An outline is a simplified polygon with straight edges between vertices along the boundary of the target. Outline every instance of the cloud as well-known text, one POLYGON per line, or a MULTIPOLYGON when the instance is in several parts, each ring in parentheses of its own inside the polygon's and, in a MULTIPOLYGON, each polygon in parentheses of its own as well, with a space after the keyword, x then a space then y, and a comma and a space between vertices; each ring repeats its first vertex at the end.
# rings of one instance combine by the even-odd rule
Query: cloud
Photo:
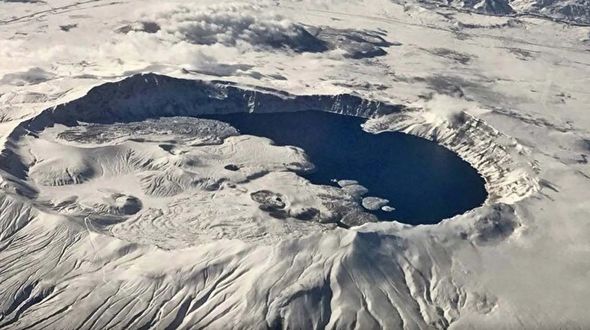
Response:
POLYGON ((145 14, 142 18, 144 26, 148 21, 153 27, 154 23, 162 29, 158 33, 165 38, 173 38, 193 44, 202 45, 220 44, 225 46, 240 47, 248 45, 260 48, 274 49, 281 48, 290 49, 297 52, 322 52, 329 49, 329 45, 324 41, 317 38, 308 32, 303 26, 296 24, 281 16, 270 13, 267 9, 252 4, 232 3, 226 3, 206 7, 184 4, 162 10, 158 8, 155 12, 145 14))
POLYGON ((476 111, 480 111, 476 103, 471 102, 464 99, 441 94, 435 94, 431 99, 420 101, 413 105, 427 110, 423 115, 427 121, 435 124, 439 124, 443 122, 449 123, 453 125, 462 123, 464 119, 464 112, 476 111))
POLYGON ((154 8, 152 12, 144 14, 138 22, 122 27, 117 31, 124 32, 151 32, 171 41, 175 40, 197 45, 222 45, 247 50, 251 49, 268 51, 274 49, 290 50, 299 53, 320 53, 336 50, 345 57, 357 59, 384 55, 388 53, 382 48, 400 44, 387 42, 379 32, 349 29, 336 29, 328 27, 317 27, 293 22, 279 15, 273 14, 271 8, 258 6, 253 4, 235 3, 224 4, 203 7, 193 5, 181 4, 174 7, 160 8, 154 8))

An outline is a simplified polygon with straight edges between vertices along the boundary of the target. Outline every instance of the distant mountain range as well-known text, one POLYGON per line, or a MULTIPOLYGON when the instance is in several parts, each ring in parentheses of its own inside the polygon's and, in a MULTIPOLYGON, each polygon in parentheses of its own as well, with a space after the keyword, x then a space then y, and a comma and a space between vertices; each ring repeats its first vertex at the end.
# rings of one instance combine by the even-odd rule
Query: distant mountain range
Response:
POLYGON ((496 15, 507 15, 511 14, 518 15, 530 15, 541 16, 570 23, 581 24, 590 24, 590 0, 418 0, 419 2, 424 3, 450 6, 456 8, 496 15))

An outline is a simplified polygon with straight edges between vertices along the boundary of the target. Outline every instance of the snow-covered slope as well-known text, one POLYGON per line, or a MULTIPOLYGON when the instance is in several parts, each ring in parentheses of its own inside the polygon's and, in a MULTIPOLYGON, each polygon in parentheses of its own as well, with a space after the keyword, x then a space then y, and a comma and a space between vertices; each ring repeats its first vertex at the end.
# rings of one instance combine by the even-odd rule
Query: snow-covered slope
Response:
POLYGON ((356 1, 290 1, 222 4, 206 0, 193 2, 60 0, 51 2, 0 2, 0 328, 12 329, 321 328, 395 329, 498 328, 588 328, 590 257, 588 216, 590 116, 586 115, 590 97, 586 87, 590 71, 589 28, 523 16, 518 19, 395 3, 388 0, 356 1), (203 113, 245 111, 293 111, 306 108, 370 117, 364 128, 368 131, 398 130, 436 141, 470 162, 484 176, 489 195, 485 205, 436 225, 410 226, 394 222, 367 223, 346 230, 333 224, 345 212, 361 215, 358 204, 339 189, 312 185, 292 171, 306 171, 312 166, 301 149, 275 146, 263 138, 237 136, 231 127, 187 117, 203 113))

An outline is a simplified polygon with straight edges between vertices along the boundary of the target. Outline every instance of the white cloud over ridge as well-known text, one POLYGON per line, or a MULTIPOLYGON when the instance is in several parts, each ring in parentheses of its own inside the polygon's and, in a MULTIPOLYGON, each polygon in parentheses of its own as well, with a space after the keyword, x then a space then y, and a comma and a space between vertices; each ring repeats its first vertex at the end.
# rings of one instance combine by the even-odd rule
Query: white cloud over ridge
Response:
POLYGON ((266 8, 251 4, 241 3, 226 3, 207 7, 184 4, 147 14, 142 19, 154 22, 159 25, 161 29, 158 33, 164 38, 172 38, 193 44, 204 45, 220 44, 226 46, 269 48, 287 48, 299 52, 321 52, 329 49, 327 43, 310 34, 305 28, 281 16, 268 12, 266 8))
POLYGON ((244 3, 226 3, 210 6, 200 6, 181 4, 166 8, 155 8, 152 12, 142 15, 138 22, 123 28, 123 32, 130 31, 154 33, 173 42, 184 42, 195 45, 220 45, 237 48, 241 50, 260 50, 267 51, 275 49, 288 50, 298 53, 320 53, 334 50, 349 58, 362 58, 380 56, 388 53, 382 48, 400 44, 387 42, 379 32, 353 29, 336 29, 328 27, 304 25, 273 13, 272 8, 244 3))

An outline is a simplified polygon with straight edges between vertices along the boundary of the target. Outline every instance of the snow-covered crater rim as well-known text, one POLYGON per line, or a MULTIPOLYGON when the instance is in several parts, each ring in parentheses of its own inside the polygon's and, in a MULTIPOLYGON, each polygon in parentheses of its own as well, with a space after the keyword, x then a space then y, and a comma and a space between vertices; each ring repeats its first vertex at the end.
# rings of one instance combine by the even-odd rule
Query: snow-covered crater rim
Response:
MULTIPOLYGON (((37 116, 20 124, 11 134, 9 141, 15 141, 24 134, 40 131, 55 124, 76 125, 80 122, 99 123, 132 122, 156 117, 179 116, 191 116, 243 112, 299 111, 303 109, 312 109, 367 118, 373 118, 364 126, 367 131, 399 131, 432 140, 453 151, 473 166, 484 178, 489 196, 486 205, 498 202, 513 203, 526 197, 538 190, 535 167, 522 147, 512 139, 500 133, 481 120, 467 116, 460 122, 436 124, 429 123, 420 115, 424 112, 410 110, 404 106, 369 100, 350 94, 326 95, 294 95, 275 90, 259 88, 243 88, 229 82, 188 80, 153 74, 143 74, 129 77, 117 82, 103 84, 93 88, 83 97, 44 111, 37 116)), ((3 164, 2 169, 16 177, 24 178, 26 166, 10 156, 11 149, 8 143, 2 152, 3 164)))

